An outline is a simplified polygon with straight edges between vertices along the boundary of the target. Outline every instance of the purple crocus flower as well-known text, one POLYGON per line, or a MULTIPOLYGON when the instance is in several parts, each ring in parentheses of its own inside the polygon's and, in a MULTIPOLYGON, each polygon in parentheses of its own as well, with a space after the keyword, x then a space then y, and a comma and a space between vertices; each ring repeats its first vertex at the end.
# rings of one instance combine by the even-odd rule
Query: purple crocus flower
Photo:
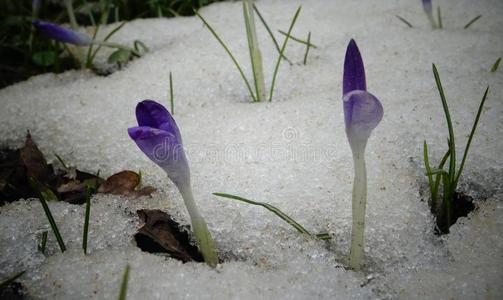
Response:
POLYGON ((55 40, 66 43, 82 46, 90 45, 92 43, 92 39, 88 35, 65 28, 53 23, 46 22, 38 20, 34 20, 32 23, 39 32, 48 37, 55 40))
POLYGON ((432 1, 430 0, 422 0, 422 2, 423 8, 426 13, 431 14, 432 12, 432 1))
POLYGON ((142 152, 146 154, 152 161, 162 168, 177 187, 183 198, 191 219, 192 227, 197 243, 207 264, 214 267, 218 263, 218 259, 213 240, 204 219, 200 214, 194 200, 191 188, 189 166, 183 148, 180 132, 175 121, 165 107, 158 103, 152 100, 145 100, 137 104, 136 109, 136 117, 139 125, 128 129, 128 134, 136 143, 142 152))
POLYGON ((365 216, 367 193, 367 180, 365 160, 365 147, 372 131, 378 124, 383 116, 383 108, 379 100, 374 96, 366 91, 366 85, 365 72, 362 58, 359 50, 353 38, 347 48, 344 65, 343 84, 343 104, 346 133, 353 154, 354 170, 355 173, 354 178, 352 200, 352 222, 351 244, 349 264, 353 269, 361 269, 364 253, 364 236, 365 216))

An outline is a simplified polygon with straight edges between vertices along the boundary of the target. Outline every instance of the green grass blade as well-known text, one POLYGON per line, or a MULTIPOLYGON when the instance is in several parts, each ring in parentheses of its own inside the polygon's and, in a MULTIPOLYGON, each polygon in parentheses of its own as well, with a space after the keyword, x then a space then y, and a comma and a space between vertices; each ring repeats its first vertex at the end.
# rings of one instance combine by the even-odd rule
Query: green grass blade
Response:
POLYGON ((493 73, 497 71, 501 60, 501 57, 499 57, 493 65, 491 69, 492 74, 493 73))
POLYGON ((173 87, 172 74, 170 71, 169 75, 169 79, 170 95, 170 103, 171 113, 173 116, 175 112, 174 109, 174 94, 173 87))
POLYGON ((35 189, 36 189, 39 195, 39 199, 42 205, 44 211, 49 222, 53 232, 57 240, 59 246, 62 252, 66 251, 66 247, 63 240, 61 236, 58 228, 51 212, 47 204, 46 199, 47 195, 46 193, 42 191, 40 183, 39 183, 35 180, 33 178, 29 178, 30 184, 34 190, 35 189))
POLYGON ((47 242, 48 232, 49 231, 43 231, 42 234, 41 240, 38 245, 38 250, 43 253, 45 252, 47 242))
POLYGON ((260 55, 256 55, 255 43, 250 19, 251 17, 247 5, 248 2, 243 1, 242 3, 244 20, 245 20, 245 25, 248 44, 250 58, 255 89, 255 93, 257 101, 260 102, 263 98, 263 89, 261 90, 259 86, 261 85, 260 81, 259 68, 260 68, 259 63, 256 59, 260 59, 260 64, 261 62, 260 55))
POLYGON ((5 280, 0 283, 0 290, 1 290, 9 285, 24 274, 27 271, 23 271, 5 280))
POLYGON ((83 248, 85 256, 87 254, 88 236, 89 220, 90 216, 91 200, 91 188, 88 186, 86 186, 86 203, 85 218, 83 234, 83 248))
POLYGON ((285 38, 281 48, 280 54, 277 60, 275 68, 273 74, 271 86, 270 90, 269 101, 272 101, 273 93, 276 79, 280 64, 282 60, 282 55, 284 52, 292 30, 294 26, 299 14, 301 10, 301 6, 299 6, 291 22, 288 32, 287 36, 285 38))
POLYGON ((306 65, 307 61, 307 59, 310 47, 311 43, 310 45, 311 36, 311 32, 309 32, 308 35, 307 40, 306 51, 304 57, 303 64, 306 65))
POLYGON ((428 179, 430 190, 431 195, 432 205, 436 205, 436 198, 434 194, 433 193, 434 184, 433 179, 431 168, 429 161, 428 152, 428 148, 426 140, 425 139, 423 146, 423 156, 425 168, 428 179))
MULTIPOLYGON (((92 44, 90 45, 89 45, 86 57, 86 68, 91 68, 92 66, 92 57, 93 49, 94 45, 92 44)), ((92 37, 92 40, 96 40, 95 39, 99 30, 99 26, 100 25, 96 26, 92 37)))
MULTIPOLYGON (((312 234, 301 225, 294 220, 286 214, 284 213, 278 208, 274 206, 267 203, 262 202, 258 202, 237 196, 229 194, 223 193, 213 193, 213 195, 221 197, 235 200, 239 201, 258 206, 261 206, 272 212, 296 229, 300 233, 312 236, 312 234)), ((316 237, 323 240, 330 239, 330 236, 326 233, 321 233, 323 234, 313 235, 316 237)))
POLYGON ((477 127, 482 111, 485 102, 489 91, 489 86, 488 86, 485 91, 483 97, 479 106, 477 114, 468 139, 460 166, 453 184, 455 189, 456 187, 458 182, 464 167, 464 166, 470 146, 477 127))
POLYGON ((119 297, 117 298, 120 300, 125 300, 127 295, 127 291, 129 278, 129 274, 130 268, 129 264, 127 264, 125 269, 122 280, 119 297))
MULTIPOLYGON (((278 52, 279 53, 281 54, 281 51, 279 45, 270 28, 263 17, 258 9, 254 3, 253 8, 257 14, 260 20, 264 26, 266 30, 269 34, 272 40, 274 45, 278 52)), ((285 59, 290 65, 294 64, 283 54, 282 55, 283 59, 285 59)))
POLYGON ((474 23, 483 16, 481 15, 479 15, 477 16, 468 22, 464 27, 464 29, 467 29, 474 23))
POLYGON ((247 79, 242 69, 235 58, 231 52, 216 32, 202 16, 196 11, 193 12, 202 20, 202 21, 217 40, 227 53, 233 62, 235 66, 238 70, 247 87, 248 90, 254 102, 258 101, 257 100, 252 89, 250 84, 247 79))
POLYGON ((442 103, 448 127, 449 135, 450 160, 449 169, 449 179, 452 183, 454 180, 456 164, 455 161, 456 161, 455 138, 449 110, 439 75, 435 64, 433 64, 433 71, 436 83, 442 103))
POLYGON ((443 28, 442 19, 440 6, 437 7, 438 24, 438 28, 441 29, 443 28))
MULTIPOLYGON (((128 22, 124 21, 115 28, 109 33, 107 35, 104 39, 103 42, 106 42, 128 22)), ((91 63, 93 62, 96 55, 101 48, 103 46, 98 44, 98 46, 93 53, 91 57, 91 63)))
POLYGON ((409 28, 413 28, 413 25, 405 19, 397 15, 394 16, 396 17, 401 21, 406 24, 409 28))
POLYGON ((309 42, 303 40, 299 38, 292 36, 292 35, 285 32, 281 30, 278 30, 279 33, 291 39, 296 42, 306 45, 311 45, 309 46, 316 49, 319 48, 315 45, 309 42))

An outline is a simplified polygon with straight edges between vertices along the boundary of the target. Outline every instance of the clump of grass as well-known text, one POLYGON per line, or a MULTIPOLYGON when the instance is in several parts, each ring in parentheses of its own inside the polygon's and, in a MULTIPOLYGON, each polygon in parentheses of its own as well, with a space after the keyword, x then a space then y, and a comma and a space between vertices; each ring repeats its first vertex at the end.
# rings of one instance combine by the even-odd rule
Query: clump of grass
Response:
POLYGON ((239 201, 250 204, 263 207, 275 214, 287 223, 293 227, 299 232, 306 235, 315 237, 321 240, 326 240, 331 239, 328 233, 314 234, 311 233, 301 225, 294 220, 289 216, 276 207, 267 203, 262 202, 258 202, 241 197, 229 194, 223 193, 213 193, 213 195, 221 197, 239 201))
POLYGON ((430 189, 432 210, 437 217, 437 224, 438 228, 441 233, 448 233, 450 225, 454 223, 453 217, 454 211, 454 207, 453 203, 455 200, 457 190, 457 186, 465 164, 470 146, 478 124, 489 89, 489 85, 486 89, 480 103, 476 117, 469 136, 459 168, 457 170, 456 161, 456 154, 455 137, 448 105, 436 66, 433 63, 433 72, 441 100, 445 116, 449 134, 448 143, 448 149, 442 158, 437 168, 433 169, 430 164, 428 154, 428 146, 426 141, 424 141, 424 160, 426 172, 430 189), (439 196, 441 186, 443 194, 441 200, 439 196), (448 169, 444 171, 444 166, 448 162, 448 169))
POLYGON ((243 3, 243 11, 252 68, 254 88, 252 86, 244 73, 243 69, 227 46, 217 33, 205 19, 195 10, 195 13, 201 20, 226 52, 239 72, 248 90, 253 102, 259 102, 265 100, 265 87, 261 55, 258 45, 253 12, 255 11, 271 37, 276 48, 279 52, 279 56, 276 62, 270 87, 268 100, 272 101, 273 94, 277 75, 281 61, 284 59, 289 61, 284 54, 288 40, 290 39, 290 35, 302 7, 298 8, 292 20, 286 37, 285 38, 281 47, 279 45, 266 22, 256 7, 251 1, 245 0, 243 3))

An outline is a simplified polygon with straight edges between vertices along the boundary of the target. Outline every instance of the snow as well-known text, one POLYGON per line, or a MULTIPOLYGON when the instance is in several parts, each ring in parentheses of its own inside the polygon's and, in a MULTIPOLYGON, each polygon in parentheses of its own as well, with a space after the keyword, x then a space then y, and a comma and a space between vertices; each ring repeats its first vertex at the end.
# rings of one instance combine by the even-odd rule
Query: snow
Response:
MULTIPOLYGON (((19 147, 27 130, 50 160, 55 161, 54 152, 81 169, 107 176, 125 169, 142 170, 144 182, 159 189, 151 198, 129 199, 116 196, 95 195, 91 213, 89 255, 84 256, 81 247, 84 207, 61 203, 49 203, 69 250, 62 255, 50 231, 47 256, 37 252, 37 238, 43 230, 50 230, 39 201, 24 200, 0 207, 0 279, 24 270, 28 271, 20 280, 34 298, 68 299, 93 298, 114 299, 118 295, 122 273, 128 262, 131 268, 128 296, 132 299, 352 299, 499 299, 503 297, 503 193, 502 189, 503 149, 503 71, 488 72, 503 48, 503 2, 498 0, 470 1, 442 0, 443 30, 432 31, 419 1, 371 1, 271 0, 256 2, 272 29, 286 30, 299 3, 303 5, 293 36, 306 37, 309 30, 318 49, 311 49, 307 66, 301 65, 305 47, 290 42, 286 55, 297 64, 281 64, 273 102, 252 104, 242 80, 222 48, 196 17, 138 20, 128 23, 114 38, 114 42, 129 43, 140 38, 152 51, 106 78, 84 71, 69 71, 59 75, 45 74, 0 90, 1 147, 19 147), (174 77, 176 120, 181 130, 191 167, 194 196, 212 231, 223 262, 215 271, 203 264, 187 263, 139 251, 131 237, 140 226, 136 209, 157 207, 174 215, 184 224, 190 223, 181 197, 162 171, 141 153, 127 135, 126 128, 135 125, 134 108, 137 102, 150 97, 168 105, 169 71, 174 77), (367 271, 358 273, 344 268, 349 249, 351 215, 352 157, 345 135, 341 98, 342 67, 345 49, 350 38, 356 38, 366 66, 368 90, 381 100, 386 114, 367 145, 368 191, 366 242, 367 271), (475 196, 478 209, 452 227, 449 235, 440 237, 433 235, 433 219, 429 212, 421 146, 426 138, 434 163, 444 154, 447 129, 431 69, 432 62, 437 64, 454 122, 458 149, 463 149, 485 87, 491 87, 460 186, 475 196), (225 192, 276 205, 312 232, 331 232, 332 242, 315 241, 302 236, 267 210, 212 196, 212 192, 225 192), (461 27, 478 14, 484 15, 467 31, 461 27), (416 27, 409 29, 394 16, 403 16, 416 27)), ((226 2, 209 5, 200 11, 229 46, 251 76, 240 2, 226 2)), ((270 81, 277 53, 264 28, 257 23, 267 85, 270 81)))

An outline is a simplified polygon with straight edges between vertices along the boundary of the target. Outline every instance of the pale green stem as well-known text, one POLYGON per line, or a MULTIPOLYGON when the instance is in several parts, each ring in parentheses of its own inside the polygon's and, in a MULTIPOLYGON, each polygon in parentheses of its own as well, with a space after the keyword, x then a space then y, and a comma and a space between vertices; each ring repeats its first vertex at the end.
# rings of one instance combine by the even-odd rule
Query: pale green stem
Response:
POLYGON ((189 183, 183 184, 179 184, 178 187, 190 216, 191 220, 192 228, 197 243, 205 261, 209 266, 214 267, 218 264, 218 258, 216 249, 211 235, 209 231, 206 223, 204 219, 200 214, 197 207, 193 197, 192 191, 189 183))
POLYGON ((134 49, 117 43, 101 41, 92 41, 92 44, 99 45, 106 47, 113 48, 121 49, 130 51, 134 54, 138 56, 141 56, 139 52, 134 49))
MULTIPOLYGON (((65 4, 70 22, 70 24, 73 30, 77 31, 79 27, 75 17, 75 15, 73 7, 72 0, 65 0, 65 4)), ((81 48, 77 47, 76 46, 77 57, 80 63, 81 68, 84 68, 86 64, 85 60, 85 56, 84 53, 81 48)))
POLYGON ((427 12, 429 13, 426 13, 428 17, 430 23, 432 27, 432 29, 436 29, 437 27, 437 25, 432 12, 427 12))
POLYGON ((365 218, 367 191, 367 179, 364 153, 365 151, 365 143, 359 147, 358 146, 352 147, 354 166, 354 173, 355 171, 352 198, 352 226, 351 241, 350 258, 349 263, 350 267, 356 270, 360 269, 362 267, 364 254, 364 238, 365 218))
POLYGON ((263 71, 263 67, 262 58, 258 42, 254 17, 253 0, 245 0, 243 3, 244 7, 244 11, 245 23, 247 31, 248 41, 253 72, 257 97, 257 101, 261 101, 265 99, 265 83, 263 71))

